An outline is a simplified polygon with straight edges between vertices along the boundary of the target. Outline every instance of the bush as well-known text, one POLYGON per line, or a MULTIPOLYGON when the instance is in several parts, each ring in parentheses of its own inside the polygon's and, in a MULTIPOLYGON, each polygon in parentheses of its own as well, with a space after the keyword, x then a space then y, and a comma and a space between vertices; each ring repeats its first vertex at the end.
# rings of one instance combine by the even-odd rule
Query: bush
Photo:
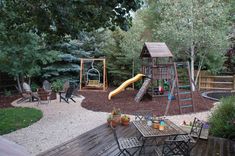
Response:
POLYGON ((52 83, 52 90, 56 92, 62 91, 63 90, 63 86, 64 84, 62 80, 58 79, 52 83))
POLYGON ((233 132, 235 132, 235 125, 232 123, 235 119, 235 97, 232 96, 232 97, 223 98, 220 102, 221 102, 218 107, 212 114, 212 115, 209 120, 210 126, 211 124, 210 133, 214 136, 222 137, 226 138, 233 132))

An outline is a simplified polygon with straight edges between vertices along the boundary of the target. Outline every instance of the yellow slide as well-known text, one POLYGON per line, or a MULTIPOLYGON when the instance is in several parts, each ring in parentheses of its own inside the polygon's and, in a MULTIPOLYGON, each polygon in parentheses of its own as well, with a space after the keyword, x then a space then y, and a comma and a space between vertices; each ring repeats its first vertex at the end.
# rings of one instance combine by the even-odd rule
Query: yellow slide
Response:
POLYGON ((136 76, 132 78, 127 80, 123 83, 116 89, 113 91, 109 93, 108 99, 111 100, 111 97, 116 95, 123 91, 126 87, 135 82, 139 80, 144 76, 146 75, 143 74, 137 74, 136 76))

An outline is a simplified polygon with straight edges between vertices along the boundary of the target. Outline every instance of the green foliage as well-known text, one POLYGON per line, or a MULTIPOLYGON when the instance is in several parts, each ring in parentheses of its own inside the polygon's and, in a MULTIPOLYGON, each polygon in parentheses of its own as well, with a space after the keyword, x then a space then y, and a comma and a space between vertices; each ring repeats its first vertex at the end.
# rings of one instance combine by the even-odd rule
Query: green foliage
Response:
POLYGON ((52 43, 61 39, 59 38, 69 35, 76 39, 76 35, 82 30, 89 30, 97 29, 101 27, 113 29, 117 26, 124 30, 128 30, 131 25, 132 18, 130 14, 131 11, 135 11, 141 7, 142 0, 116 1, 99 0, 99 1, 76 0, 66 1, 61 0, 45 1, 24 0, 18 1, 13 1, 3 0, 0 10, 0 17, 5 21, 9 21, 8 24, 9 29, 15 29, 17 28, 24 31, 33 30, 40 35, 44 35, 47 41, 52 43))
POLYGON ((32 124, 42 118, 43 113, 41 111, 34 108, 22 108, 18 107, 20 108, 10 108, 0 109, 0 135, 6 134, 14 131, 28 126, 32 124))
POLYGON ((33 82, 31 85, 31 88, 32 92, 36 92, 39 87, 39 85, 37 85, 37 84, 33 82))
POLYGON ((233 132, 235 132, 235 125, 231 122, 235 120, 235 97, 231 96, 223 99, 219 102, 221 102, 218 107, 212 114, 212 115, 209 120, 210 126, 211 124, 210 132, 212 135, 220 137, 224 137, 226 138, 233 132))
POLYGON ((56 92, 62 91, 63 89, 64 81, 59 79, 58 79, 53 82, 52 83, 52 90, 56 92))
POLYGON ((12 94, 10 90, 4 89, 4 96, 11 96, 12 94))
POLYGON ((137 73, 139 73, 140 67, 140 63, 139 56, 144 42, 141 37, 142 33, 143 33, 144 29, 143 21, 139 18, 136 15, 133 22, 133 25, 129 31, 128 32, 120 31, 122 30, 117 30, 113 32, 106 32, 107 41, 103 49, 106 55, 108 66, 108 73, 110 77, 108 78, 111 83, 111 84, 116 86, 121 84, 122 83, 126 80, 132 77, 137 73))
POLYGON ((196 63, 203 61, 203 63, 207 68, 212 70, 213 72, 217 72, 223 69, 224 58, 224 54, 228 45, 227 35, 229 26, 228 18, 230 5, 221 1, 212 0, 198 1, 200 0, 190 1, 186 0, 180 1, 163 0, 159 0, 156 9, 160 15, 161 22, 155 22, 155 29, 153 29, 155 40, 165 41, 179 61, 192 60, 196 59, 196 63))

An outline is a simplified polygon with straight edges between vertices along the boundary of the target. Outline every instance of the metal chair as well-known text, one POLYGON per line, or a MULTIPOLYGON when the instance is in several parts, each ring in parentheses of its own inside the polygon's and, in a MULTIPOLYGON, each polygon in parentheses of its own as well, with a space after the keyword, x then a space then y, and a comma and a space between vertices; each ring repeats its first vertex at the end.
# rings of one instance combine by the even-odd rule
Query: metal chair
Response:
POLYGON ((69 103, 69 99, 70 99, 74 102, 76 102, 73 98, 73 94, 75 90, 75 86, 74 85, 70 85, 65 93, 63 92, 59 92, 60 99, 60 103, 62 98, 65 102, 69 103))
POLYGON ((154 152, 158 155, 161 156, 173 156, 177 155, 184 156, 190 156, 190 149, 189 144, 190 140, 168 140, 164 141, 164 142, 163 146, 158 146, 155 150, 154 152))
POLYGON ((138 111, 134 113, 135 117, 135 120, 146 120, 148 118, 153 116, 153 114, 152 110, 142 110, 138 111))
POLYGON ((143 144, 141 141, 139 141, 137 137, 123 138, 118 138, 117 135, 116 130, 112 125, 112 123, 110 126, 113 132, 116 143, 117 141, 118 148, 120 151, 121 152, 117 155, 120 156, 121 154, 126 155, 132 156, 134 155, 140 150, 141 152, 141 148, 143 144), (131 153, 130 150, 132 150, 135 149, 134 152, 131 153))
POLYGON ((194 120, 190 133, 186 135, 178 135, 173 138, 175 140, 190 140, 190 152, 193 149, 200 138, 201 133, 204 123, 195 117, 194 120), (197 139, 194 139, 195 138, 197 139))

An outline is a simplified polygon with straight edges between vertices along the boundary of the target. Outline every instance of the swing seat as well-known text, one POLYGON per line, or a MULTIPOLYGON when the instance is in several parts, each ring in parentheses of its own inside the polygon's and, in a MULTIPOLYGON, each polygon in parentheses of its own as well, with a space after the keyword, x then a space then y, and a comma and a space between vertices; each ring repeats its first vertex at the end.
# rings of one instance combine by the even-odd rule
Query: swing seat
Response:
POLYGON ((100 87, 101 85, 99 82, 99 80, 88 80, 88 82, 87 86, 90 87, 100 87))

